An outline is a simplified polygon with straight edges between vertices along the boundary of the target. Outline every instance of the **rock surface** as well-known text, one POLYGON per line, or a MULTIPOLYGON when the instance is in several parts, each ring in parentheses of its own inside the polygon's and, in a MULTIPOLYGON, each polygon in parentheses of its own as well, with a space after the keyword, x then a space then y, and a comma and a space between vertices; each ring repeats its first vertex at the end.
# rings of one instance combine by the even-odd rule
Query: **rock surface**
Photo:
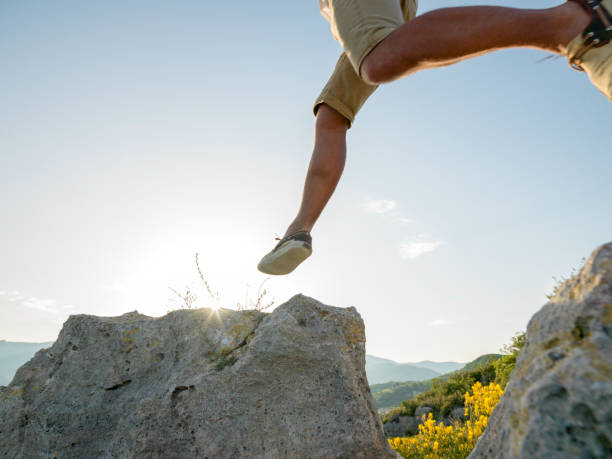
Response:
POLYGON ((414 416, 401 416, 396 413, 389 418, 387 422, 383 426, 385 435, 392 438, 397 437, 403 437, 417 434, 420 421, 414 416))
POLYGON ((366 381, 364 323, 355 309, 332 308, 299 294, 269 314, 253 311, 179 310, 157 319, 134 313, 109 318, 81 315, 69 317, 53 347, 38 352, 31 361, 20 368, 10 386, 0 388, 0 457, 114 458, 118 457, 211 458, 356 457, 398 457, 388 445, 366 381))
POLYGON ((419 421, 423 421, 427 419, 428 414, 433 412, 433 410, 431 407, 423 405, 416 408, 414 414, 415 418, 419 420, 419 421))
POLYGON ((550 301, 529 322, 527 332, 527 344, 521 352, 504 394, 490 417, 488 426, 469 458, 522 458, 527 459, 612 458, 612 242, 596 250, 579 273, 567 281, 550 301))

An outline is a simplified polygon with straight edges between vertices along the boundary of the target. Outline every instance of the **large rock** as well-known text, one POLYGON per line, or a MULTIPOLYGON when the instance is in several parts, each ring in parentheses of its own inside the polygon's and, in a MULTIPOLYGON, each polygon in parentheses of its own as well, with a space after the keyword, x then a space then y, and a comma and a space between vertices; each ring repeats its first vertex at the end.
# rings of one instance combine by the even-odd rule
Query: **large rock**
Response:
POLYGON ((612 242, 597 249, 580 272, 565 283, 550 302, 543 307, 530 321, 527 330, 527 343, 520 355, 502 399, 494 409, 487 428, 469 458, 522 458, 527 459, 612 458, 612 242))
POLYGON ((81 315, 69 317, 53 347, 38 352, 31 361, 19 369, 10 386, 0 388, 0 456, 5 457, 43 458, 136 457, 190 458, 375 457, 397 457, 388 446, 365 376, 365 339, 363 322, 355 308, 338 309, 299 295, 269 314, 205 309, 176 311, 158 319, 132 313, 110 318, 81 315))
POLYGON ((417 434, 418 432, 419 421, 413 416, 402 416, 396 413, 394 413, 383 426, 385 435, 388 437, 403 437, 417 434))
POLYGON ((426 420, 429 414, 429 413, 433 413, 433 408, 424 405, 422 406, 418 406, 415 410, 414 415, 416 419, 420 422, 426 420))

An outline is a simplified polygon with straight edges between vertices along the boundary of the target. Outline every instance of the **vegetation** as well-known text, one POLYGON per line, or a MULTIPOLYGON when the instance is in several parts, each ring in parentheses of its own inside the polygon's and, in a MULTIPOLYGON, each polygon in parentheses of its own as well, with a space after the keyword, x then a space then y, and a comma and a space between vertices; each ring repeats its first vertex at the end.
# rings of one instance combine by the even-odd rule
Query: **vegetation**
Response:
MULTIPOLYGON (((199 297, 198 289, 188 284, 184 290, 178 290, 169 286, 169 290, 177 297, 169 299, 170 302, 176 302, 178 298, 181 304, 178 309, 192 309, 201 307, 198 302, 199 297)), ((262 311, 271 307, 275 303, 274 299, 268 302, 265 299, 268 292, 262 287, 268 279, 265 279, 260 285, 258 290, 256 299, 254 301, 249 298, 248 286, 244 303, 237 302, 236 309, 239 311, 251 309, 262 311)), ((200 290, 203 290, 208 297, 216 301, 221 301, 219 291, 214 291, 204 275, 199 263, 199 254, 195 253, 195 263, 200 283, 200 290)))
POLYGON ((509 344, 500 349, 503 355, 495 354, 487 354, 466 365, 463 369, 423 383, 430 383, 429 389, 401 402, 398 408, 391 410, 383 419, 384 423, 393 414, 413 416, 417 407, 426 406, 432 408, 434 417, 440 419, 449 415, 453 409, 464 405, 464 396, 477 382, 484 386, 494 382, 505 388, 510 374, 515 365, 517 356, 526 342, 525 332, 514 335, 509 344))
POLYGON ((419 433, 411 437, 400 437, 389 439, 390 445, 404 457, 427 459, 462 459, 467 457, 473 448, 479 436, 483 433, 492 410, 500 398, 516 363, 518 355, 526 343, 526 332, 514 334, 508 344, 500 350, 503 355, 493 354, 482 356, 469 364, 463 369, 433 380, 429 389, 407 400, 402 401, 400 406, 386 415, 384 422, 394 413, 413 416, 417 407, 426 405, 434 410, 419 428, 419 433), (436 419, 446 418, 453 409, 459 407, 464 407, 465 423, 455 419, 452 423, 436 422, 436 419))
POLYGON ((233 366, 236 361, 238 360, 236 356, 230 354, 224 353, 220 353, 216 352, 217 362, 214 368, 218 371, 222 371, 225 367, 229 366, 233 366))
POLYGON ((466 364, 462 371, 468 372, 479 369, 480 367, 485 366, 494 362, 503 356, 499 354, 484 354, 473 361, 466 364))
MULTIPOLYGON (((569 277, 562 276, 558 278, 555 276, 551 277, 554 280, 555 284, 551 293, 546 295, 546 299, 550 300, 557 294, 563 284, 577 274, 578 272, 577 268, 573 267, 570 272, 569 277)), ((580 262, 580 265, 584 265, 587 259, 583 257, 580 262)))
POLYGON ((406 415, 413 416, 417 407, 422 406, 427 406, 432 408, 434 417, 439 418, 448 416, 454 408, 463 406, 465 393, 477 382, 486 385, 495 381, 496 377, 494 362, 490 362, 470 371, 461 370, 450 375, 447 379, 437 378, 433 381, 430 389, 408 400, 402 401, 399 410, 393 410, 401 415, 406 415))
MULTIPOLYGON (((465 365, 461 370, 423 381, 390 382, 372 385, 371 388, 374 400, 378 409, 383 410, 400 406, 402 401, 412 399, 418 395, 431 389, 433 384, 442 384, 450 378, 453 378, 457 373, 462 372, 475 370, 482 366, 494 361, 502 357, 500 354, 486 354, 465 365)), ((458 395, 459 403, 463 403, 459 397, 462 393, 458 395)), ((393 414, 399 410, 392 410, 393 414)))
POLYGON ((471 387, 471 395, 468 391, 464 396, 466 422, 462 423, 457 421, 452 425, 445 426, 442 422, 436 423, 434 416, 430 412, 424 423, 419 426, 419 433, 411 437, 389 439, 390 444, 402 457, 420 459, 463 459, 467 457, 474 447, 479 436, 484 432, 491 412, 500 399, 503 391, 500 385, 493 382, 485 386, 478 382, 471 387))
POLYGON ((504 355, 494 363, 496 377, 495 381, 503 388, 505 388, 508 382, 510 374, 515 366, 518 355, 526 343, 526 332, 522 332, 514 335, 511 339, 510 343, 505 346, 500 350, 504 355))
POLYGON ((404 400, 413 398, 420 393, 424 392, 430 388, 432 384, 432 380, 428 380, 424 381, 391 382, 379 384, 375 384, 371 386, 371 391, 376 405, 378 409, 397 407, 404 400))

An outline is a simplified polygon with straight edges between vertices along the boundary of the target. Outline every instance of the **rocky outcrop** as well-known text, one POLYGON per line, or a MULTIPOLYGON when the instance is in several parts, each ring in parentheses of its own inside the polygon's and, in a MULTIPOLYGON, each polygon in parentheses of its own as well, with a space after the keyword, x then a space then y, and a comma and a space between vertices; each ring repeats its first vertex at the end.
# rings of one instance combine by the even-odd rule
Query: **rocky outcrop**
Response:
POLYGON ((173 458, 396 457, 388 445, 366 381, 364 323, 355 309, 332 308, 299 294, 270 314, 252 311, 179 310, 157 319, 134 313, 109 318, 81 315, 69 317, 53 347, 38 352, 31 361, 19 369, 10 386, 0 388, 0 457, 114 458, 119 457, 173 458))
MULTIPOLYGON (((411 436, 419 433, 419 426, 425 424, 431 412, 433 416, 433 408, 423 405, 416 408, 414 415, 403 415, 398 412, 391 413, 386 420, 383 425, 385 435, 390 438, 411 436)), ((447 416, 443 416, 437 421, 447 426, 453 425, 457 422, 465 422, 465 407, 454 407, 447 416)))
POLYGON ((385 435, 392 438, 397 437, 403 437, 417 434, 419 429, 419 425, 422 421, 415 416, 401 415, 394 412, 383 426, 385 435))
POLYGON ((469 458, 518 458, 531 459, 612 458, 612 242, 597 249, 579 273, 566 282, 551 300, 530 320, 527 331, 527 344, 521 352, 503 397, 492 413, 487 429, 469 458))
POLYGON ((419 420, 423 420, 426 419, 429 414, 429 413, 433 413, 433 409, 431 407, 423 405, 416 408, 414 413, 415 417, 419 420))

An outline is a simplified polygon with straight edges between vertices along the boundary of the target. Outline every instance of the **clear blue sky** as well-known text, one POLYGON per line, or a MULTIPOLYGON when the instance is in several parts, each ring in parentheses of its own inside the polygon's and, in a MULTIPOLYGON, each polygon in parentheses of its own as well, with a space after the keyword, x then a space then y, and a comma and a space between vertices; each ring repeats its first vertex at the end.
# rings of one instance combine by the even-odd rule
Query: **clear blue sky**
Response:
MULTIPOLYGON (((248 293, 252 298, 264 278, 255 266, 295 214, 312 145, 312 104, 332 70, 340 50, 314 0, 250 2, 154 1, 10 1, 0 3, 0 260, 0 340, 53 341, 68 313, 116 314, 134 310, 160 316, 173 306, 167 286, 180 287, 196 280, 192 254, 199 251, 206 277, 224 298, 216 306, 232 307, 248 293)), ((336 306, 356 306, 366 322, 368 353, 400 361, 433 360, 469 360, 482 353, 496 351, 543 304, 556 276, 565 275, 598 245, 612 239, 610 117, 612 105, 579 72, 571 71, 564 59, 540 61, 546 53, 512 49, 443 69, 424 72, 379 89, 366 105, 349 134, 348 162, 342 182, 313 233, 315 254, 291 276, 270 279, 265 285, 279 304, 299 292, 336 306)), ((459 2, 423 1, 422 11, 459 2)), ((510 1, 496 3, 518 7, 524 2, 510 1)), ((553 6, 558 2, 542 1, 537 6, 553 6)))

